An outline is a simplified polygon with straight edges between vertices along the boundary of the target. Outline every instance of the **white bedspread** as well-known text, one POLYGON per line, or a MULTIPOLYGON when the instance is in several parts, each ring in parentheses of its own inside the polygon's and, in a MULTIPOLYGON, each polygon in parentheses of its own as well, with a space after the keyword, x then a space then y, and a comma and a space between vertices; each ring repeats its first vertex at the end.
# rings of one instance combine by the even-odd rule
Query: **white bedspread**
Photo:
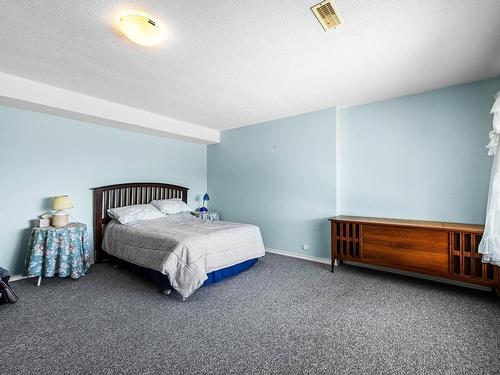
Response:
POLYGON ((259 227, 253 225, 227 222, 201 220, 188 213, 167 216, 162 218, 137 222, 132 224, 123 225, 113 221, 106 226, 103 242, 103 248, 107 253, 134 264, 156 270, 168 276, 171 284, 184 298, 189 297, 194 291, 200 287, 207 278, 207 273, 237 264, 250 259, 265 256, 265 251, 259 227))

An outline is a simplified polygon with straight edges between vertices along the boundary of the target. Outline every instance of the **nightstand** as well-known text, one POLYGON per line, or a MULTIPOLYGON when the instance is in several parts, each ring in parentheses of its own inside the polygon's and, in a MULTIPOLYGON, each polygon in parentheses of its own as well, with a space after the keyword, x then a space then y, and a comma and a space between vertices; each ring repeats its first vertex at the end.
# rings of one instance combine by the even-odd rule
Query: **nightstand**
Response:
POLYGON ((69 276, 74 279, 84 276, 90 266, 90 249, 88 239, 87 225, 81 223, 71 223, 62 228, 50 227, 45 228, 33 227, 30 237, 25 262, 25 275, 29 277, 38 277, 38 286, 40 285, 42 276, 51 277, 57 273, 59 277, 65 277, 69 276))
POLYGON ((198 211, 194 211, 196 212, 192 212, 192 214, 203 220, 216 221, 220 221, 219 214, 217 211, 202 211, 204 212, 198 211))

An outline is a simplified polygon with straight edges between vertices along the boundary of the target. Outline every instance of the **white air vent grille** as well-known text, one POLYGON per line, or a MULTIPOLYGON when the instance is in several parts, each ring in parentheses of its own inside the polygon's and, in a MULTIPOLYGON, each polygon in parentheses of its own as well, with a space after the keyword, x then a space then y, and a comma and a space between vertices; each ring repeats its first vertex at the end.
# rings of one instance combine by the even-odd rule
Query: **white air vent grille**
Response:
POLYGON ((336 9, 331 0, 327 0, 313 6, 311 9, 314 14, 326 32, 327 31, 335 28, 341 24, 341 20, 336 9))

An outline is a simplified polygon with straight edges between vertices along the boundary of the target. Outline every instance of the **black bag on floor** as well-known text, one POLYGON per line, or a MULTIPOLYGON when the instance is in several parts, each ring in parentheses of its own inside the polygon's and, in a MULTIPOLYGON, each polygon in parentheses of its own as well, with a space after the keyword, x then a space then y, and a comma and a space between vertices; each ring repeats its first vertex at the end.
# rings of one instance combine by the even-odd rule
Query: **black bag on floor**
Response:
POLYGON ((10 278, 10 275, 8 271, 0 267, 0 304, 11 303, 13 303, 17 302, 17 297, 9 285, 8 282, 10 278))
POLYGON ((9 272, 5 269, 1 267, 0 268, 0 280, 6 282, 4 283, 8 283, 10 276, 9 272))

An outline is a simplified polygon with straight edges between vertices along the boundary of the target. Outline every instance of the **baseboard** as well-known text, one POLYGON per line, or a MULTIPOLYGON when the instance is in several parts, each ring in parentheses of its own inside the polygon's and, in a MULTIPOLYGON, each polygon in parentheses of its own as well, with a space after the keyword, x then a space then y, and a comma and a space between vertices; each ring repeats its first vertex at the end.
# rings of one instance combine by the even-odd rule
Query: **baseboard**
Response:
MULTIPOLYGON (((480 285, 472 284, 464 282, 437 277, 391 268, 350 261, 343 260, 343 263, 350 265, 396 274, 423 279, 426 280, 444 283, 446 284, 484 291, 491 291, 492 288, 480 285)), ((328 259, 312 256, 299 254, 291 252, 266 247, 266 252, 295 258, 330 265, 331 261, 328 259)))
POLYGON ((325 264, 331 265, 331 261, 328 259, 302 254, 299 254, 287 251, 270 248, 266 248, 266 252, 296 258, 309 261, 325 264))
POLYGON ((25 279, 32 278, 32 277, 25 276, 21 275, 11 275, 9 282, 12 282, 25 279))
MULTIPOLYGON (((25 279, 34 278, 39 276, 26 276, 19 274, 15 274, 17 275, 11 275, 9 281, 9 282, 13 282, 25 279)), ((91 266, 96 262, 94 261, 92 261, 91 264, 91 266)))

